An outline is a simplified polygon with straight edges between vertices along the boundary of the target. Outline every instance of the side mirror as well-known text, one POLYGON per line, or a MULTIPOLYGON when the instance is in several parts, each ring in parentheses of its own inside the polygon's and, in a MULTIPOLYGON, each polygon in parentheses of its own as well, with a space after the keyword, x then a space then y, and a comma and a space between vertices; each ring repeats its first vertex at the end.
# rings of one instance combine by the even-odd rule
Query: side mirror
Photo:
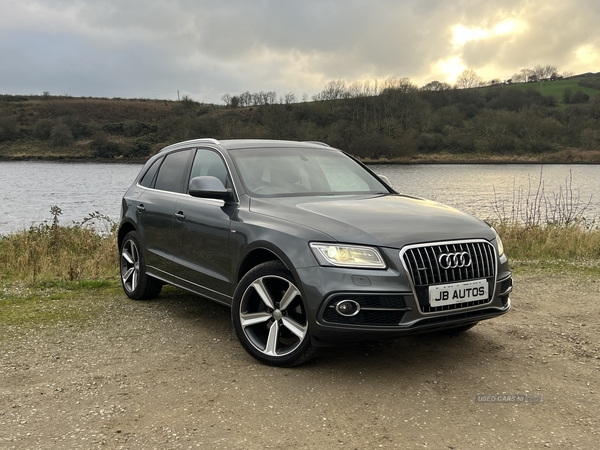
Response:
POLYGON ((190 180, 189 187, 189 194, 194 197, 203 198, 219 199, 227 201, 232 198, 232 191, 224 186, 220 179, 212 176, 199 176, 190 180))
POLYGON ((384 175, 377 174, 378 177, 383 181, 390 187, 392 187, 392 185, 389 179, 384 175))

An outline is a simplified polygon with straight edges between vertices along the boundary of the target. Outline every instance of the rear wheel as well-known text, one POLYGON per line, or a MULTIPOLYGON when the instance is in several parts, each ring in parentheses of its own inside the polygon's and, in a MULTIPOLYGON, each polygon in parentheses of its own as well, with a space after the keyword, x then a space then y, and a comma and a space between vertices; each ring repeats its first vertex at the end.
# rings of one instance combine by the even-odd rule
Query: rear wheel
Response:
POLYGON ((269 261, 255 267, 244 276, 235 291, 232 306, 232 320, 235 332, 242 345, 249 354, 263 363, 276 366, 292 366, 300 364, 311 358, 316 350, 311 345, 308 321, 304 301, 292 275, 280 261, 269 261))
POLYGON ((147 275, 146 270, 145 259, 137 233, 134 230, 126 235, 121 246, 120 253, 120 268, 121 280, 124 291, 129 298, 139 300, 144 300, 156 298, 159 294, 162 288, 162 283, 158 280, 147 275))

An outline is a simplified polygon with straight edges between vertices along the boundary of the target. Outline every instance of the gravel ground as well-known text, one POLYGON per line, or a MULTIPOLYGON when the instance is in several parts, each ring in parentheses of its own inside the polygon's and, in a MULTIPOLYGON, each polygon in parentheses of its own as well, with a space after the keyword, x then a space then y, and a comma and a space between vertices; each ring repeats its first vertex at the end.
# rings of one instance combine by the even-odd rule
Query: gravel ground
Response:
POLYGON ((88 313, 85 320, 73 318, 59 300, 47 299, 42 308, 64 308, 64 318, 35 325, 4 325, 0 330, 0 449, 94 449, 98 448, 153 449, 205 448, 218 449, 428 448, 437 449, 469 449, 473 448, 524 449, 548 448, 595 449, 600 441, 600 345, 599 340, 600 284, 599 280, 530 274, 516 277, 512 311, 503 317, 482 323, 461 336, 447 337, 426 335, 384 342, 323 349, 313 361, 292 369, 271 368, 257 363, 242 350, 233 333, 228 309, 172 289, 153 302, 134 302, 115 290, 77 292, 69 301, 70 308, 88 313), (509 400, 504 402, 477 402, 478 394, 489 400, 509 400))

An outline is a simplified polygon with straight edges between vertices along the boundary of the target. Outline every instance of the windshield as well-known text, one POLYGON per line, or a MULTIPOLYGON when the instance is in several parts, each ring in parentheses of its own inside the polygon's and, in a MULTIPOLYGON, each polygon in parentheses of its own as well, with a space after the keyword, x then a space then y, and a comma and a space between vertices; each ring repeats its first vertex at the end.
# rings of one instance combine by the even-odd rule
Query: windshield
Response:
POLYGON ((260 149, 241 149, 231 150, 230 153, 247 191, 255 195, 264 196, 315 195, 382 193, 389 193, 388 189, 359 164, 339 151, 326 149, 286 148, 272 148, 260 149))

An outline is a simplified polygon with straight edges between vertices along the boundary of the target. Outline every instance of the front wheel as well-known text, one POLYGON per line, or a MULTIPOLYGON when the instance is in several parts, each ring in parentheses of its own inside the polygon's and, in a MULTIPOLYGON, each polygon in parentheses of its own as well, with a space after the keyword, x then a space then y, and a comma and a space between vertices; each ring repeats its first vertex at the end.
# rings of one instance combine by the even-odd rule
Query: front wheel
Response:
POLYGON ((120 270, 122 286, 124 291, 129 298, 139 300, 144 300, 156 298, 159 294, 162 288, 162 283, 158 280, 147 275, 144 256, 137 233, 133 231, 126 235, 121 246, 120 253, 120 270))
POLYGON ((235 291, 232 306, 232 320, 235 332, 244 349, 253 357, 268 365, 288 367, 303 363, 313 356, 315 350, 311 345, 311 341, 305 305, 300 292, 291 274, 280 261, 269 261, 255 267, 244 276, 235 291))

